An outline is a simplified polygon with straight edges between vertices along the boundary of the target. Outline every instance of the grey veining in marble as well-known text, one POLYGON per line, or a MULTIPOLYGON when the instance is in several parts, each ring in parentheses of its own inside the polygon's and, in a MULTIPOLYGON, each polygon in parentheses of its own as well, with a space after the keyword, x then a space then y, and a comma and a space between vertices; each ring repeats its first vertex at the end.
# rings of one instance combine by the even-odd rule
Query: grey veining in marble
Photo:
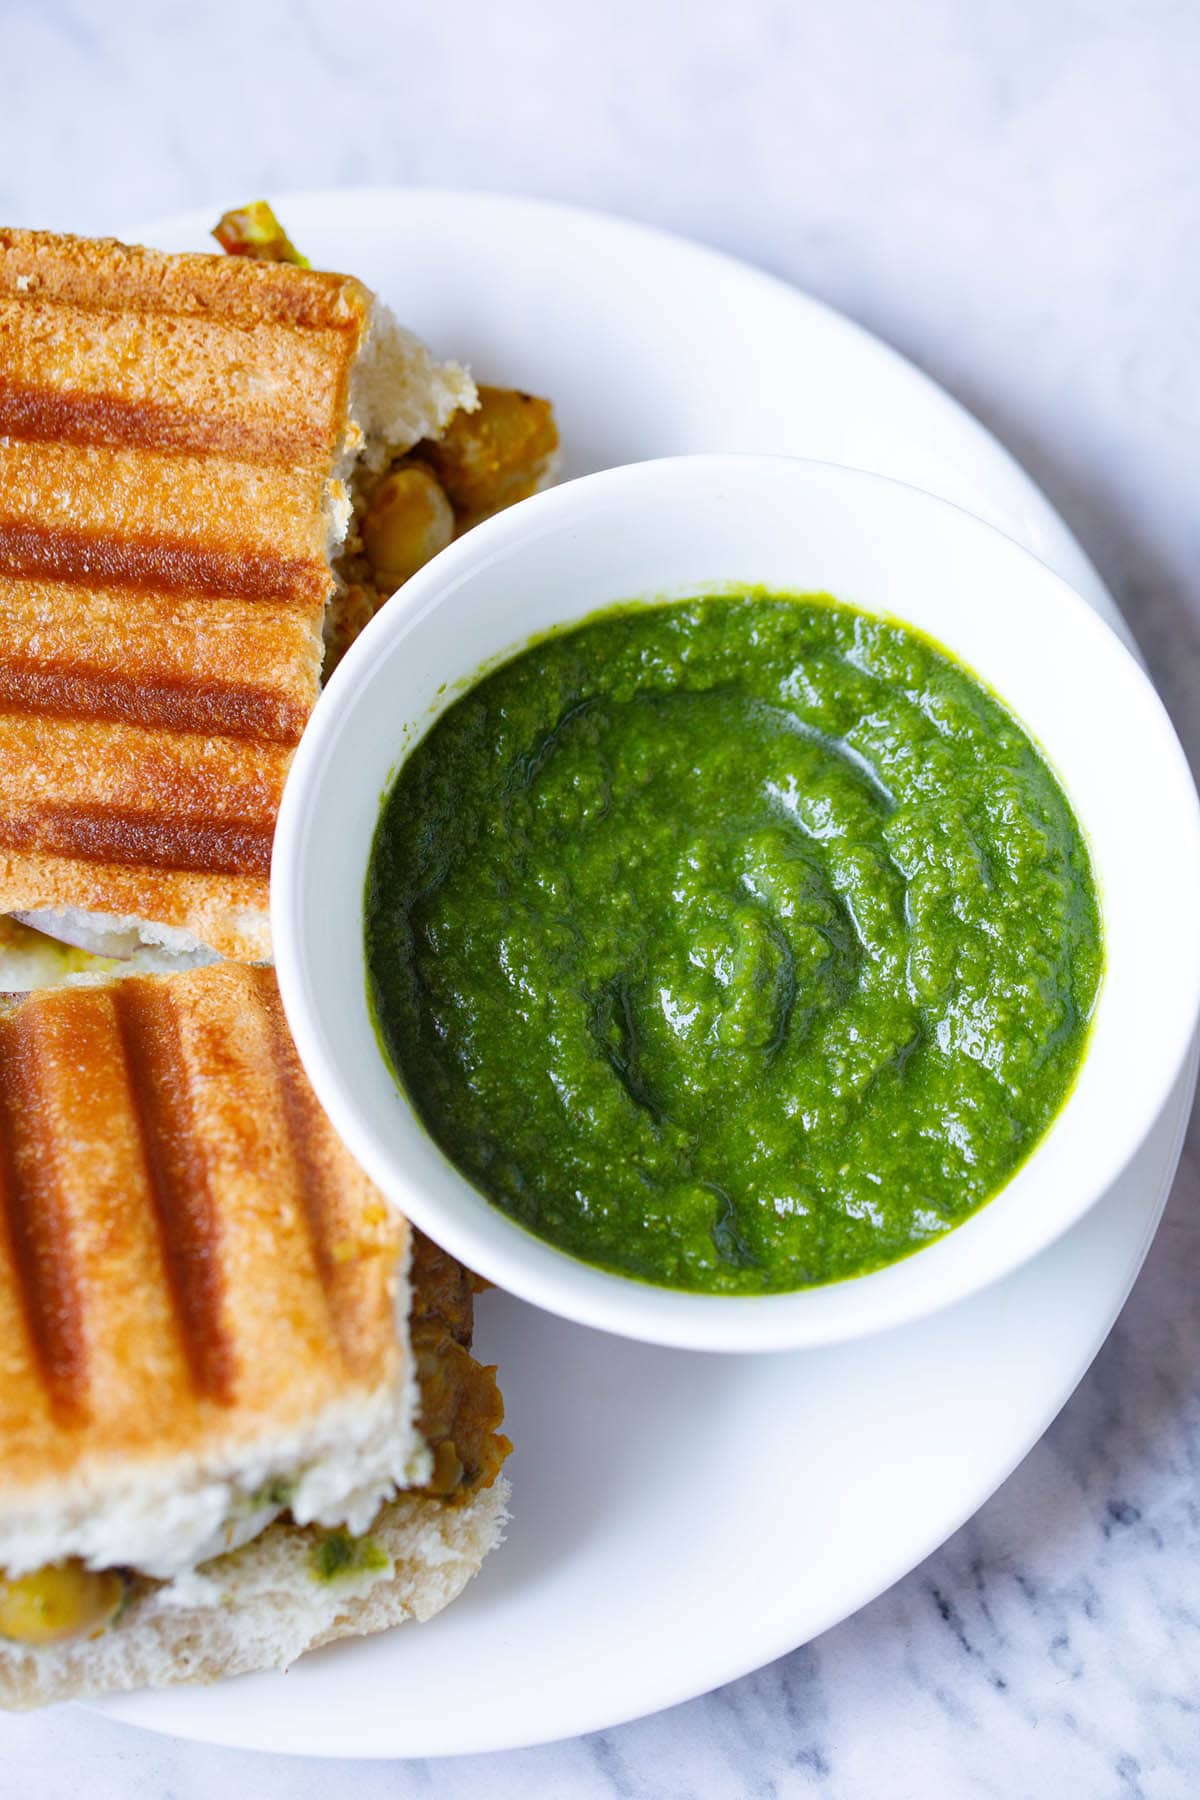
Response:
MULTIPOLYGON (((622 211, 720 244, 811 289, 900 346, 992 425, 1064 510, 1129 616, 1194 761, 1200 765, 1200 189, 1196 98, 1200 12, 1189 0, 910 0, 632 0, 331 4, 326 0, 0 0, 0 219, 93 230, 245 193, 344 183, 413 181, 524 190, 622 211)), ((1194 1131, 1161 1235, 1118 1327, 1066 1412, 999 1494, 938 1554, 859 1616, 763 1672, 667 1714, 564 1746, 435 1765, 328 1765, 253 1757, 155 1739, 78 1713, 0 1722, 0 1797, 189 1800, 225 1793, 271 1800, 566 1796, 589 1800, 811 1795, 843 1800, 1194 1800, 1200 1790, 1200 1149, 1194 1131)))

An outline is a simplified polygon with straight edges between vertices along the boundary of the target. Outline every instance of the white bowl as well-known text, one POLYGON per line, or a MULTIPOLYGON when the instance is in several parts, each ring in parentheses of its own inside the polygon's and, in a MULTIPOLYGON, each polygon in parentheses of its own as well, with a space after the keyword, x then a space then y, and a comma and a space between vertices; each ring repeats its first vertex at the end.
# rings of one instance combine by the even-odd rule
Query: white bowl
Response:
POLYGON ((336 1128, 384 1193, 450 1252, 504 1288, 568 1318, 640 1339, 695 1349, 766 1350, 830 1343, 900 1324, 961 1299, 1016 1268, 1069 1228, 1103 1193, 1147 1136, 1188 1053, 1200 1010, 1200 809, 1185 758, 1159 699, 1135 660, 1070 587, 1008 538, 945 502, 881 477, 812 462, 747 456, 693 456, 622 467, 555 488, 476 528, 420 571, 372 622, 323 693, 295 760, 278 822, 272 871, 272 925, 281 994, 303 1063, 336 1128), (612 601, 679 596, 731 581, 793 592, 817 590, 912 623, 950 648, 997 691, 1037 738, 1063 782, 1089 841, 1102 904, 1106 968, 1082 1070, 1067 1103, 1032 1156, 988 1204, 946 1236, 881 1271, 822 1287, 763 1297, 710 1296, 663 1289, 594 1268, 536 1238, 483 1198, 428 1137, 382 1055, 368 1014, 362 925, 364 877, 381 798, 403 756, 482 665, 519 649, 531 634, 574 621, 612 601))

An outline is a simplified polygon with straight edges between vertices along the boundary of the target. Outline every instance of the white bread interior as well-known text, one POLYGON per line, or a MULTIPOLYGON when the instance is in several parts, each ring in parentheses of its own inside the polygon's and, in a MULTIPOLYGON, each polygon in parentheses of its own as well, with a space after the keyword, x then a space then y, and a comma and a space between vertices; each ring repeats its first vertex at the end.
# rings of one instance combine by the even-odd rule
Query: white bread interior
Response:
POLYGON ((370 1535, 387 1560, 382 1569, 322 1582, 313 1573, 314 1533, 280 1521, 249 1545, 170 1585, 142 1584, 118 1621, 98 1638, 53 1649, 33 1650, 0 1641, 0 1706, 20 1710, 97 1693, 189 1682, 203 1683, 254 1671, 286 1668, 307 1651, 344 1637, 369 1635, 409 1620, 426 1621, 455 1599, 502 1536, 510 1488, 503 1478, 458 1508, 422 1496, 400 1495, 384 1509, 370 1535))

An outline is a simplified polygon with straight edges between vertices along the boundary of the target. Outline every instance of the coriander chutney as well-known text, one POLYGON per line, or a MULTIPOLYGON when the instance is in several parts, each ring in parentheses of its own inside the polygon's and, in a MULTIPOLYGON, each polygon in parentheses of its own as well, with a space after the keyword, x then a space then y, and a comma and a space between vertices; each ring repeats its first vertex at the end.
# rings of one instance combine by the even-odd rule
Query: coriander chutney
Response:
POLYGON ((491 1201, 539 1236, 593 1264, 668 1286, 731 1295, 791 1290, 878 1269, 945 1232, 986 1202, 1028 1155, 1061 1106, 1079 1066, 1102 967, 1099 906, 1084 838, 1054 774, 1022 726, 969 671, 916 631, 820 597, 750 592, 615 609, 532 643, 453 702, 404 761, 381 809, 366 882, 365 927, 370 999, 386 1056, 436 1142, 491 1201))

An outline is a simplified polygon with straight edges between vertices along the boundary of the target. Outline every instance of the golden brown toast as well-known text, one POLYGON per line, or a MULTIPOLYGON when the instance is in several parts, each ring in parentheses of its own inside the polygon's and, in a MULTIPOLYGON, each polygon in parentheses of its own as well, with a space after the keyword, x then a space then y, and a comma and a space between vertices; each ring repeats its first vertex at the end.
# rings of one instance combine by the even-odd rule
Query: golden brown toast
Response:
POLYGON ((0 231, 0 739, 0 912, 72 908, 143 918, 191 932, 218 954, 255 961, 270 954, 265 905, 273 826, 288 765, 319 690, 322 614, 332 587, 328 558, 332 480, 347 440, 350 373, 371 321, 371 295, 352 277, 219 256, 176 256, 47 233, 0 231))
POLYGON ((8 1504, 26 1506, 32 1489, 91 1483, 101 1497, 109 1471, 123 1482, 184 1457, 192 1465, 298 1429, 330 1405, 401 1385, 410 1365, 405 1326, 395 1311, 409 1234, 337 1139, 300 1070, 270 971, 229 965, 35 994, 0 1017, 0 1527, 8 1504))

